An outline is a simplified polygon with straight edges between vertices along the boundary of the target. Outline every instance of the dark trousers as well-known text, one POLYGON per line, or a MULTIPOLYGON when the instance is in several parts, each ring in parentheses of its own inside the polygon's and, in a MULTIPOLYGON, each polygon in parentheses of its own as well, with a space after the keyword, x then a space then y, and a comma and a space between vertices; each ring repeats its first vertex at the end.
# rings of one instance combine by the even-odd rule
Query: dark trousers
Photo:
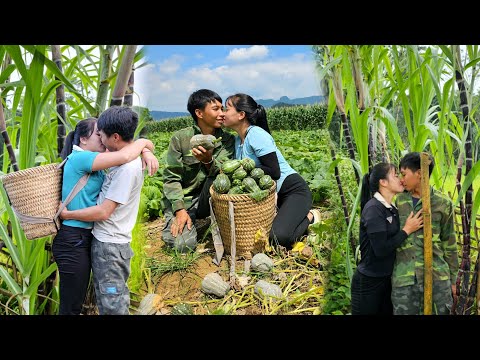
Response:
POLYGON ((391 276, 383 277, 371 277, 363 274, 356 270, 352 278, 351 291, 351 299, 352 315, 393 315, 393 308, 391 298, 391 293, 392 289, 391 282, 391 276))
POLYGON ((60 278, 59 288, 60 294, 60 300, 59 315, 79 315, 85 298, 90 277, 91 265, 91 243, 93 236, 90 229, 67 226, 62 224, 60 229, 53 241, 52 251, 59 270, 60 278))
POLYGON ((191 217, 193 222, 197 219, 203 219, 210 216, 210 208, 209 204, 210 194, 209 190, 215 178, 213 177, 206 177, 205 181, 198 199, 198 206, 194 214, 190 214, 189 210, 189 214, 191 217))
POLYGON ((286 177, 278 194, 277 206, 278 208, 277 214, 273 222, 270 234, 270 243, 275 245, 278 244, 291 250, 293 244, 308 232, 309 221, 307 217, 309 211, 312 205, 312 195, 307 183, 297 172, 286 177))

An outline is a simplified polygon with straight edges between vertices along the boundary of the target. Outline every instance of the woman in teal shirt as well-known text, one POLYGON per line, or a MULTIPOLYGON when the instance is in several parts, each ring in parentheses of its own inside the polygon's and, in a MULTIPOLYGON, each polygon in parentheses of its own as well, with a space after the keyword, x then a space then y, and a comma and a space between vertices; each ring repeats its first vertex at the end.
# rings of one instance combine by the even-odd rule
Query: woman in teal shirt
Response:
POLYGON ((248 157, 254 160, 256 165, 277 182, 277 214, 273 222, 269 238, 271 244, 280 245, 288 249, 304 235, 308 234, 309 224, 320 221, 320 212, 316 209, 311 209, 312 203, 312 195, 307 183, 287 162, 277 147, 268 127, 266 112, 263 106, 257 103, 250 95, 238 93, 227 98, 225 102, 225 113, 224 126, 232 129, 237 132, 235 139, 235 158, 240 159, 248 157))
MULTIPOLYGON (((154 147, 152 141, 145 139, 139 139, 120 150, 115 152, 105 152, 106 148, 101 142, 96 123, 97 118, 88 118, 78 122, 75 129, 67 135, 61 156, 63 159, 68 158, 64 166, 62 189, 62 202, 67 196, 81 177, 85 174, 91 173, 87 183, 66 207, 70 210, 76 210, 96 205, 97 200, 104 178, 104 170, 114 166, 118 166, 133 160, 144 152, 144 160, 147 164, 152 175, 158 168, 158 162, 151 152, 154 147)), ((60 278, 60 304, 59 315, 77 315, 81 312, 87 289, 90 276, 91 265, 90 248, 92 237, 93 222, 87 222, 75 220, 64 220, 53 242, 52 251, 59 270, 60 278)))

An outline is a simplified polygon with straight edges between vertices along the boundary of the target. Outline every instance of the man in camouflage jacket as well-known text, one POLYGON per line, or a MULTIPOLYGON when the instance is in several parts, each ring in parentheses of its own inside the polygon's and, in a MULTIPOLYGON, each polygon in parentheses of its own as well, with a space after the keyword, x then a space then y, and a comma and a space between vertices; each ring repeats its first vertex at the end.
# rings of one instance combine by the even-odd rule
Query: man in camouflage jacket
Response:
MULTIPOLYGON (((431 220, 432 226, 433 274, 433 302, 432 313, 443 315, 450 314, 458 269, 458 253, 454 228, 454 211, 452 201, 438 191, 430 187, 431 220)), ((424 257, 423 228, 411 234, 397 250, 392 277, 392 301, 395 315, 416 315, 423 314, 424 257)), ((411 212, 416 213, 422 208, 421 187, 420 153, 413 152, 404 156, 400 162, 400 171, 402 175, 402 183, 408 192, 397 195, 396 204, 399 212, 401 227, 405 224, 406 219, 411 212)), ((429 174, 433 171, 434 163, 433 159, 430 155, 431 163, 429 167, 429 174)))
POLYGON ((195 122, 193 126, 176 131, 172 136, 166 157, 166 163, 163 173, 163 195, 162 200, 165 218, 165 225, 162 231, 162 239, 168 245, 181 252, 195 250, 197 243, 197 232, 194 224, 196 219, 201 219, 209 216, 209 189, 223 162, 234 157, 234 136, 224 131, 222 127, 224 116, 221 96, 209 89, 202 89, 190 94, 187 107, 195 122), (222 137, 221 142, 217 142, 214 149, 207 150, 201 146, 191 149, 189 140, 196 134, 212 134, 217 138, 222 137))

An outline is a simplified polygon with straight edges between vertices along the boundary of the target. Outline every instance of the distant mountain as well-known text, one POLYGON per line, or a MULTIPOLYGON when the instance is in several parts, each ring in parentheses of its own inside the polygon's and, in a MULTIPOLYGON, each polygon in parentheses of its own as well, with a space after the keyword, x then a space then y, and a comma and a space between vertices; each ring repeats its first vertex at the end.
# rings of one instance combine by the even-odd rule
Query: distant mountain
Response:
MULTIPOLYGON (((291 99, 286 96, 282 96, 279 100, 267 99, 258 99, 256 103, 262 104, 266 108, 285 106, 303 105, 307 105, 323 103, 327 103, 327 98, 324 96, 314 96, 299 98, 291 99)), ((155 120, 160 120, 170 118, 186 116, 191 115, 187 112, 178 112, 156 111, 150 111, 151 117, 155 120)))
POLYGON ((256 103, 262 104, 265 108, 269 108, 275 105, 282 103, 289 105, 306 105, 324 103, 328 102, 326 96, 312 96, 308 97, 291 99, 286 96, 282 96, 279 100, 267 99, 258 99, 256 103))
POLYGON ((157 111, 150 111, 151 117, 152 115, 153 120, 160 120, 168 118, 181 117, 185 116, 189 116, 191 115, 187 112, 175 112, 157 111))

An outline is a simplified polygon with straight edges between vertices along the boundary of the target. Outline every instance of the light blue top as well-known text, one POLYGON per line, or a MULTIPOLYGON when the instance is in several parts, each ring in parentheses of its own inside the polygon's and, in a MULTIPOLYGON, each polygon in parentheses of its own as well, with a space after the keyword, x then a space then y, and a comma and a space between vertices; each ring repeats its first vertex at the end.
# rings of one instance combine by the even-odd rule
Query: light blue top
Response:
MULTIPOLYGON (((87 173, 91 173, 88 182, 67 206, 67 210, 77 210, 96 205, 98 196, 100 192, 104 179, 104 171, 96 171, 92 172, 92 167, 95 157, 100 153, 81 150, 79 147, 75 146, 64 166, 62 189, 62 200, 63 202, 75 185, 82 176, 87 173)), ((93 222, 87 222, 76 220, 64 220, 63 224, 74 227, 89 228, 93 228, 93 222)))
POLYGON ((248 157, 254 160, 257 168, 261 165, 260 161, 258 158, 273 152, 276 152, 279 163, 281 175, 279 179, 275 182, 277 183, 276 190, 279 192, 284 181, 287 176, 296 172, 287 162, 276 146, 274 139, 270 134, 260 127, 251 125, 247 130, 247 134, 243 144, 240 143, 240 138, 237 134, 235 137, 235 159, 241 159, 248 157))

